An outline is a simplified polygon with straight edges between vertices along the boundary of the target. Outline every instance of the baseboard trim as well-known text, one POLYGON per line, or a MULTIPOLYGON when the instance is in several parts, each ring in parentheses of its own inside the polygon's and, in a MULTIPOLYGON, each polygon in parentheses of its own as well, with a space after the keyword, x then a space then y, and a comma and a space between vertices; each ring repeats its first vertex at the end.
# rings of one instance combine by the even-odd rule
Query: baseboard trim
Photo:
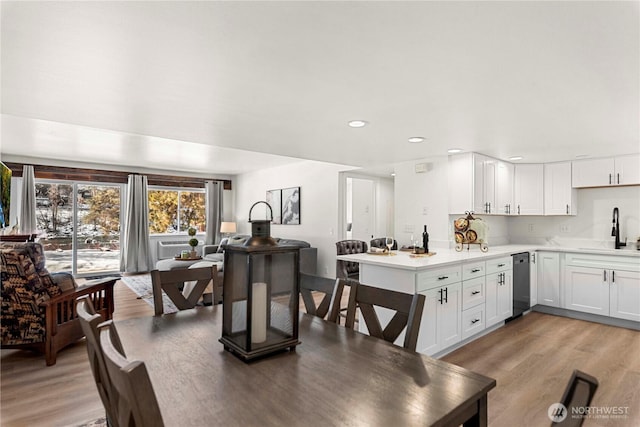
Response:
POLYGON ((577 311, 560 308, 541 305, 536 305, 531 309, 534 311, 554 315, 567 317, 579 320, 589 321, 598 323, 640 331, 640 322, 630 320, 620 319, 588 313, 579 312, 577 311))

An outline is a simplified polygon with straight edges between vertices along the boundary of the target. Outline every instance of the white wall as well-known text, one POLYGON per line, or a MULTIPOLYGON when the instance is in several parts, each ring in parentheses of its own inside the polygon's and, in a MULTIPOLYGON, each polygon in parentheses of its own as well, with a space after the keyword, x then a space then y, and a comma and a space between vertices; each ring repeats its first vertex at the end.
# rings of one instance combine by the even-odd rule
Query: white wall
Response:
POLYGON ((376 237, 391 236, 395 236, 395 202, 394 179, 388 178, 377 178, 376 192, 375 196, 376 200, 376 237))
MULTIPOLYGON (((249 208, 257 201, 265 200, 267 190, 300 186, 301 225, 271 225, 271 233, 273 237, 289 238, 307 241, 314 247, 318 248, 318 265, 317 274, 326 277, 335 277, 335 243, 338 239, 338 230, 339 172, 345 169, 344 166, 312 161, 304 161, 290 165, 260 170, 239 175, 234 181, 235 205, 235 220, 238 224, 238 233, 250 234, 251 228, 248 222, 249 208)), ((257 216, 255 209, 252 217, 258 219, 265 218, 257 216)))
POLYGON ((430 238, 430 247, 449 247, 448 192, 448 180, 447 157, 442 156, 432 158, 394 164, 395 178, 394 182, 395 204, 394 208, 395 218, 395 235, 399 245, 410 245, 412 234, 417 241, 422 239, 423 226, 427 225, 430 238), (415 173, 415 164, 427 163, 426 173, 415 173))
POLYGON ((577 189, 577 201, 578 215, 569 217, 563 216, 546 217, 532 216, 510 218, 509 229, 509 235, 512 243, 528 243, 558 245, 574 247, 603 247, 614 248, 614 239, 611 235, 613 207, 618 207, 620 214, 620 235, 622 242, 627 236, 631 248, 635 249, 634 243, 640 236, 640 186, 581 189, 577 189))

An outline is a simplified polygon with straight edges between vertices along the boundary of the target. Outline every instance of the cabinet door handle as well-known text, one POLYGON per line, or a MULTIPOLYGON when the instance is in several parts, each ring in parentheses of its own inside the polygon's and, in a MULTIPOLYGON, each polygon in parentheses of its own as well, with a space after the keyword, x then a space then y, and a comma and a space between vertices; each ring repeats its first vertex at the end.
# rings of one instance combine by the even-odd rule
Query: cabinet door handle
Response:
POLYGON ((615 271, 613 271, 611 272, 612 278, 612 283, 615 283, 615 271))
POLYGON ((604 277, 603 278, 605 283, 607 280, 607 272, 605 269, 603 272, 604 273, 604 277))
POLYGON ((489 201, 488 206, 488 213, 491 213, 491 204, 489 201))
POLYGON ((481 271, 481 269, 477 268, 476 269, 472 269, 471 271, 472 273, 476 273, 481 271))
POLYGON ((617 177, 617 184, 620 184, 620 175, 618 172, 617 177))
POLYGON ((448 276, 442 276, 438 277, 438 280, 443 280, 448 279, 448 276))
POLYGON ((567 204, 566 207, 566 214, 569 214, 570 209, 569 208, 569 204, 567 204))
POLYGON ((507 264, 502 263, 497 265, 499 266, 497 267, 503 267, 507 264))
POLYGON ((517 206, 517 212, 519 216, 521 212, 520 211, 520 205, 517 206))
POLYGON ((612 184, 612 174, 609 174, 609 184, 612 184))
POLYGON ((445 296, 444 295, 445 303, 448 303, 448 288, 444 288, 445 296))
POLYGON ((480 294, 481 291, 474 291, 470 294, 475 295, 480 294))
POLYGON ((443 290, 441 289, 440 288, 438 292, 440 295, 440 299, 438 301, 442 306, 443 302, 443 290))
POLYGON ((536 255, 534 252, 532 255, 532 263, 534 263, 535 265, 536 261, 536 255))
POLYGON ((475 319, 470 322, 473 324, 474 324, 480 321, 480 319, 475 319))

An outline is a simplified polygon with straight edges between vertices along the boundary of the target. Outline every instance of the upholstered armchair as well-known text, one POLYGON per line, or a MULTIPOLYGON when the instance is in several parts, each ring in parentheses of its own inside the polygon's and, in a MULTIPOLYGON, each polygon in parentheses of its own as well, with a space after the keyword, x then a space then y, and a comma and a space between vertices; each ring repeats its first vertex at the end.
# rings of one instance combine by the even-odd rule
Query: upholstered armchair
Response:
MULTIPOLYGON (((368 249, 367 243, 359 240, 344 240, 336 242, 336 251, 337 255, 344 255, 358 253, 365 253, 368 249)), ((359 280, 359 263, 346 261, 336 260, 336 278, 349 279, 359 280)))
POLYGON ((66 273, 49 274, 45 266, 45 258, 42 245, 34 242, 20 243, 1 242, 0 246, 1 300, 1 348, 22 348, 44 352, 47 366, 55 364, 57 352, 68 345, 73 343, 84 336, 75 308, 75 299, 83 295, 88 295, 97 311, 105 319, 110 319, 114 310, 113 299, 113 286, 118 278, 110 278, 89 282, 80 288, 71 275, 66 273))
MULTIPOLYGON (((371 240, 370 243, 370 247, 373 248, 386 248, 386 244, 385 240, 387 240, 383 237, 381 238, 376 238, 371 240)), ((391 250, 397 250, 398 248, 397 242, 394 238, 393 243, 393 247, 392 245, 391 250)))

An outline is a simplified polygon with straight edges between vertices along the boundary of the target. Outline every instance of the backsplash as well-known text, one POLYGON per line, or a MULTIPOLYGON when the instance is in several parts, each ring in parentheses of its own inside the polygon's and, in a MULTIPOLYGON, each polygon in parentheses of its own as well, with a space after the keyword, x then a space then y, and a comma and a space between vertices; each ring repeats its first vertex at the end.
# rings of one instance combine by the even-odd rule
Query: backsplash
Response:
POLYGON ((578 216, 523 216, 510 218, 508 222, 508 234, 510 243, 518 243, 544 245, 572 247, 597 248, 613 248, 615 239, 611 235, 613 208, 618 206, 620 213, 620 237, 622 242, 626 236, 628 245, 625 249, 635 249, 635 243, 640 235, 640 186, 631 186, 629 187, 616 187, 581 189, 577 191, 578 216))

